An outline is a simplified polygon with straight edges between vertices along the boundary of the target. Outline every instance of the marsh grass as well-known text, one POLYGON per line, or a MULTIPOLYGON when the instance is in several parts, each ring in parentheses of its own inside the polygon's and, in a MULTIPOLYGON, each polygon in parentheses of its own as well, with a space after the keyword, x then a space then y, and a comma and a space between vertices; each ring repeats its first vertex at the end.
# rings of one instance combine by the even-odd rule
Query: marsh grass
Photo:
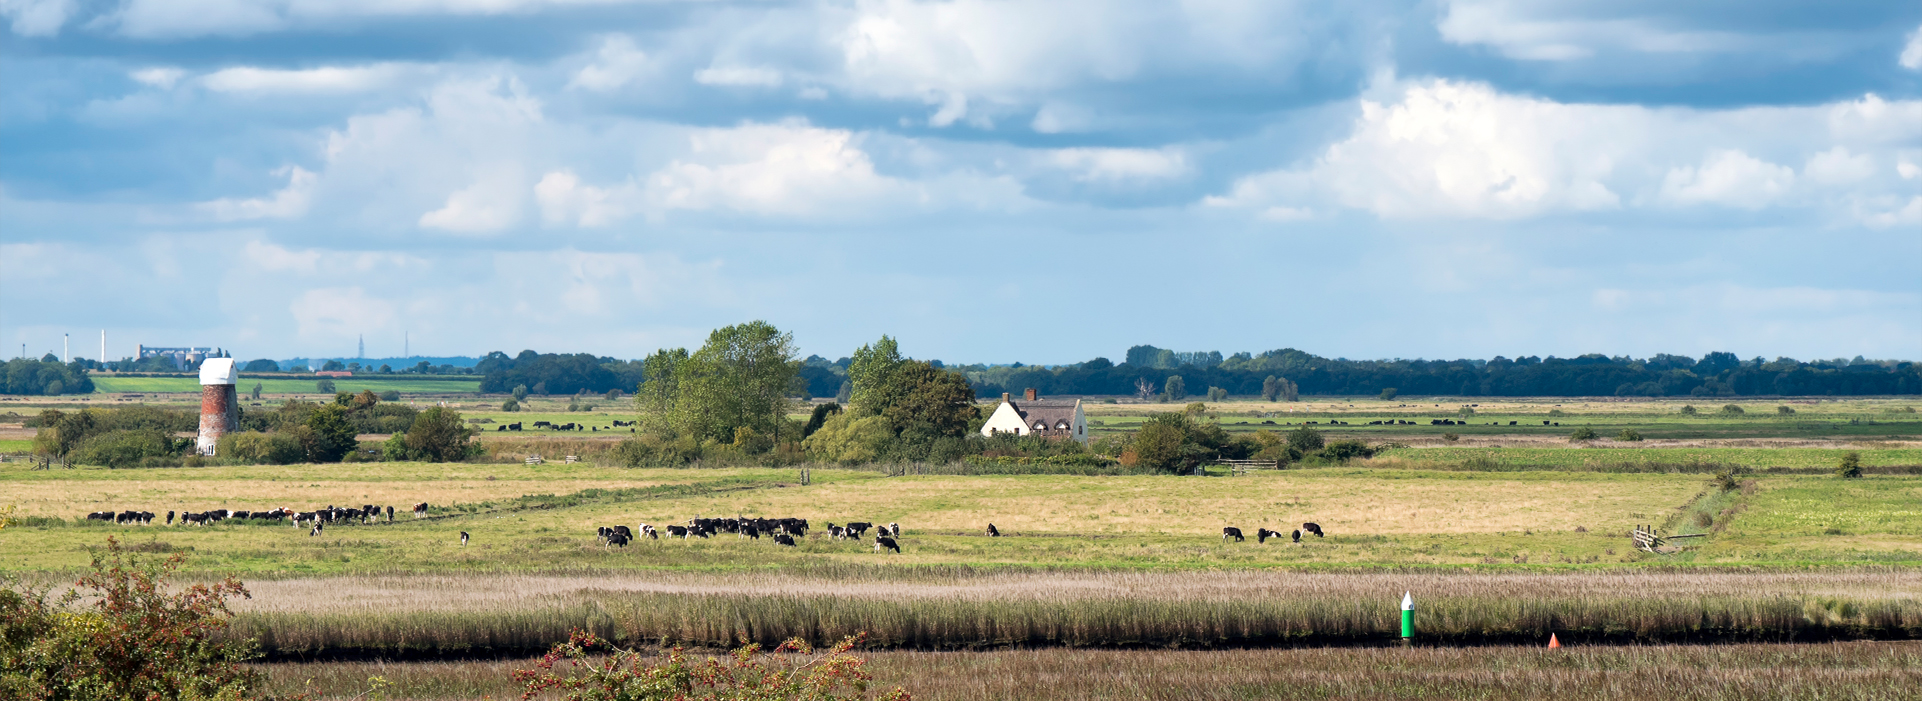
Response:
MULTIPOLYGON (((865 654, 876 688, 907 687, 918 701, 1068 700, 1417 699, 1443 698, 1528 701, 1543 699, 1757 701, 1818 698, 1845 701, 1885 701, 1922 698, 1922 649, 1911 643, 1854 642, 1813 644, 1668 645, 1613 647, 1473 647, 1250 649, 1212 651, 1029 649, 970 652, 873 652, 865 654)), ((310 692, 318 700, 366 699, 372 677, 390 685, 380 691, 387 698, 444 701, 516 697, 520 689, 508 678, 513 669, 531 667, 534 659, 404 663, 385 661, 262 664, 274 693, 310 692)))
POLYGON ((794 636, 820 643, 865 630, 869 647, 930 650, 1008 647, 1196 648, 1382 644, 1398 635, 1399 593, 1414 591, 1423 641, 1484 644, 1532 641, 1554 632, 1568 642, 1765 641, 1914 637, 1922 633, 1922 573, 1898 570, 1812 574, 1663 572, 1559 574, 1196 572, 1191 573, 876 571, 849 570, 832 577, 756 572, 725 575, 422 577, 257 582, 235 621, 235 632, 258 637, 265 651, 284 658, 375 655, 428 657, 513 654, 545 649, 577 627, 630 644, 672 643, 724 649, 745 641, 773 644, 794 636))

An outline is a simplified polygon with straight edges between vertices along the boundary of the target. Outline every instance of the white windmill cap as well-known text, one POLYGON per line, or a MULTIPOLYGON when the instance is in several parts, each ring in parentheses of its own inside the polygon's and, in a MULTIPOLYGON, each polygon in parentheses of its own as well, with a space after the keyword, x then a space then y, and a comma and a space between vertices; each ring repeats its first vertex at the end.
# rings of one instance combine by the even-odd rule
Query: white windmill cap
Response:
POLYGON ((230 358, 210 358, 203 361, 200 370, 200 385, 237 385, 238 376, 234 361, 230 358))

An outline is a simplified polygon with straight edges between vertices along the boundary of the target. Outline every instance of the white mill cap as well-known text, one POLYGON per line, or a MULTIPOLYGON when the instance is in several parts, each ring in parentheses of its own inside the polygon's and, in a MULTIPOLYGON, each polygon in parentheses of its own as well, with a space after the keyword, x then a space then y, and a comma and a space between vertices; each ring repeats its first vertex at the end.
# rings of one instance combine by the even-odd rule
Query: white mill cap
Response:
POLYGON ((200 385, 233 385, 237 384, 238 377, 233 358, 210 358, 203 361, 200 371, 200 385))
POLYGON ((1401 605, 1402 610, 1412 610, 1413 608, 1412 598, 1409 592, 1405 591, 1404 598, 1401 605))

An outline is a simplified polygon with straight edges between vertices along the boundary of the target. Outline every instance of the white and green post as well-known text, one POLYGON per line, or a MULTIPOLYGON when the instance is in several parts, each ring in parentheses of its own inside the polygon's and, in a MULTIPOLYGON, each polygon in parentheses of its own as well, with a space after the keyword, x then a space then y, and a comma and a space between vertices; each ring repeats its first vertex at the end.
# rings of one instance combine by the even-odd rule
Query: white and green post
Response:
POLYGON ((1411 592, 1405 592, 1403 601, 1401 603, 1401 636, 1404 643, 1412 642, 1414 635, 1414 609, 1411 592))

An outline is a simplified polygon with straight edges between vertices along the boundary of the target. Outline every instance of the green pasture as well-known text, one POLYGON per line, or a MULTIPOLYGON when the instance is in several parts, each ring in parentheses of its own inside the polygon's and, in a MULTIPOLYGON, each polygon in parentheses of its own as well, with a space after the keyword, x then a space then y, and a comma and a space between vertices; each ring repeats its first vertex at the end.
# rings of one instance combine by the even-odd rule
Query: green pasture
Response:
POLYGON ((1871 449, 1791 447, 1775 448, 1727 447, 1649 448, 1625 447, 1620 443, 1602 441, 1599 445, 1558 447, 1421 447, 1393 449, 1379 456, 1377 461, 1406 467, 1453 466, 1489 471, 1533 469, 1608 470, 1633 471, 1637 469, 1658 470, 1697 465, 1705 470, 1726 466, 1763 470, 1770 468, 1802 468, 1833 469, 1847 453, 1857 453, 1865 466, 1922 467, 1922 448, 1883 448, 1871 449))
MULTIPOLYGON (((442 380, 370 377, 333 378, 337 391, 358 392, 364 390, 379 392, 391 390, 407 393, 428 394, 471 393, 477 392, 481 381, 479 377, 442 380)), ((127 377, 95 376, 93 380, 97 393, 170 393, 181 392, 196 393, 200 391, 198 379, 190 377, 127 377)), ((261 385, 264 394, 317 394, 317 380, 299 379, 264 379, 242 378, 237 386, 244 395, 257 383, 261 385)))

